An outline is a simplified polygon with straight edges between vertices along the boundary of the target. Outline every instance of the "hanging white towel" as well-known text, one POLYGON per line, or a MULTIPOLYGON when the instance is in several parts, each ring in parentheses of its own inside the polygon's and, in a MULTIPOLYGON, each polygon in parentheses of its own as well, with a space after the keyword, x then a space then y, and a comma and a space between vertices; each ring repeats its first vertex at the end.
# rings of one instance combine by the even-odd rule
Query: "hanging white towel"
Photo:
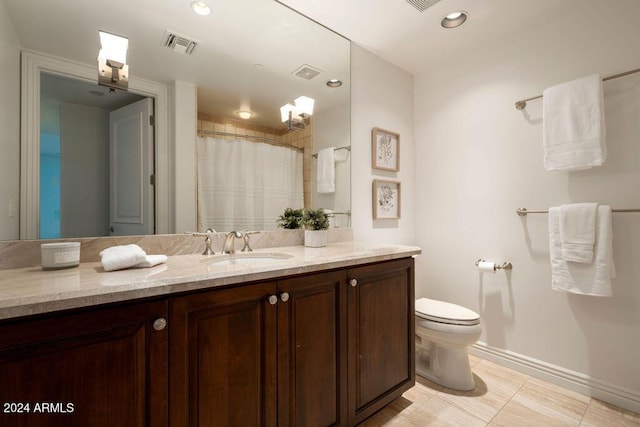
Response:
POLYGON ((335 147, 328 147, 318 151, 317 172, 317 193, 331 193, 335 192, 335 164, 334 157, 335 147))
POLYGON ((606 159, 606 150, 603 89, 601 76, 596 74, 548 88, 543 93, 543 128, 544 150, 544 166, 547 171, 556 170, 580 170, 602 165, 606 159))
POLYGON ((596 232, 594 246, 594 258, 592 263, 588 264, 583 263, 567 262, 562 255, 562 245, 560 229, 560 207, 549 208, 549 231, 550 255, 552 278, 552 289, 579 294, 597 296, 612 296, 612 291, 610 278, 615 278, 615 269, 613 261, 613 248, 612 244, 613 238, 611 220, 611 207, 600 204, 597 211, 596 222, 596 232))
POLYGON ((100 252, 101 260, 103 267, 105 271, 111 271, 129 268, 145 261, 147 256, 144 250, 137 245, 133 244, 128 245, 124 245, 107 248, 100 252))
POLYGON ((596 233, 596 222, 598 203, 577 203, 573 204, 561 205, 560 210, 560 232, 562 243, 562 255, 565 261, 571 262, 590 263, 593 261, 595 237, 596 233))

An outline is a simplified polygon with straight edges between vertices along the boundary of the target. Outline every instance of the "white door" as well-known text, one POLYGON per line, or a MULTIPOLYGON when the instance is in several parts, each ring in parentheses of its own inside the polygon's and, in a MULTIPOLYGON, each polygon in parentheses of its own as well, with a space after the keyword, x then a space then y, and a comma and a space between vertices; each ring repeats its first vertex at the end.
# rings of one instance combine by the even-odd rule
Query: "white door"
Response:
POLYGON ((121 108, 110 113, 110 213, 111 235, 145 235, 154 233, 154 209, 153 172, 154 167, 153 158, 153 128, 151 124, 151 119, 153 108, 151 99, 147 98, 121 108))

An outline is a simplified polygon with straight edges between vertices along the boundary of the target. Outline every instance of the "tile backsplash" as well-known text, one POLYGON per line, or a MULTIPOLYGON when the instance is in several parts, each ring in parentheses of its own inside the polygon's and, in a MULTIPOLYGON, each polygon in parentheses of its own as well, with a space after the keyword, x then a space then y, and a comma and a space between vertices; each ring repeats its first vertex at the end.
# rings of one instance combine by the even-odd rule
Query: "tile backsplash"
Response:
MULTIPOLYGON (((48 243, 66 241, 76 241, 81 243, 81 262, 95 262, 100 261, 99 253, 104 249, 115 245, 137 244, 149 254, 181 255, 202 253, 205 248, 205 236, 194 236, 190 234, 173 234, 165 235, 102 237, 42 240, 0 241, 0 270, 28 267, 40 266, 41 262, 40 247, 41 243, 48 243)), ((253 249, 304 245, 304 230, 274 230, 265 231, 252 235, 250 244, 253 249)), ((351 228, 335 228, 329 230, 328 243, 334 243, 353 240, 353 233, 351 228)), ((212 249, 218 254, 221 250, 226 233, 214 233, 212 237, 212 249)), ((241 249, 242 242, 236 242, 237 251, 241 249)))

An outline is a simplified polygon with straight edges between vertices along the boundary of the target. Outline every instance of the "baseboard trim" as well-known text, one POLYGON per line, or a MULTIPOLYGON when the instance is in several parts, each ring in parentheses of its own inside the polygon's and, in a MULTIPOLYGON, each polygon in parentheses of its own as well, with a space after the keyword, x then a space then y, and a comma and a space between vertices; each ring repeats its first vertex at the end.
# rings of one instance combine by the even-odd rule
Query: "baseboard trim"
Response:
POLYGON ((471 347, 470 353, 504 366, 551 383, 618 406, 625 409, 640 413, 640 392, 624 388, 590 376, 554 365, 516 353, 490 346, 479 341, 471 347))

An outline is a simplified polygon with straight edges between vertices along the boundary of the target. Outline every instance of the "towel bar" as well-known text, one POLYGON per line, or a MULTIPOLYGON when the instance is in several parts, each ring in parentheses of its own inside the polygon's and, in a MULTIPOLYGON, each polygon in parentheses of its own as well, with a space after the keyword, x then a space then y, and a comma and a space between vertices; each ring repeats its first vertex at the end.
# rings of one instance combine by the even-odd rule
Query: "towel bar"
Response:
MULTIPOLYGON (((519 216, 526 216, 527 214, 548 213, 548 210, 528 210, 523 207, 521 207, 516 210, 516 214, 519 216)), ((612 212, 617 213, 627 213, 640 212, 640 209, 612 209, 612 212)))

